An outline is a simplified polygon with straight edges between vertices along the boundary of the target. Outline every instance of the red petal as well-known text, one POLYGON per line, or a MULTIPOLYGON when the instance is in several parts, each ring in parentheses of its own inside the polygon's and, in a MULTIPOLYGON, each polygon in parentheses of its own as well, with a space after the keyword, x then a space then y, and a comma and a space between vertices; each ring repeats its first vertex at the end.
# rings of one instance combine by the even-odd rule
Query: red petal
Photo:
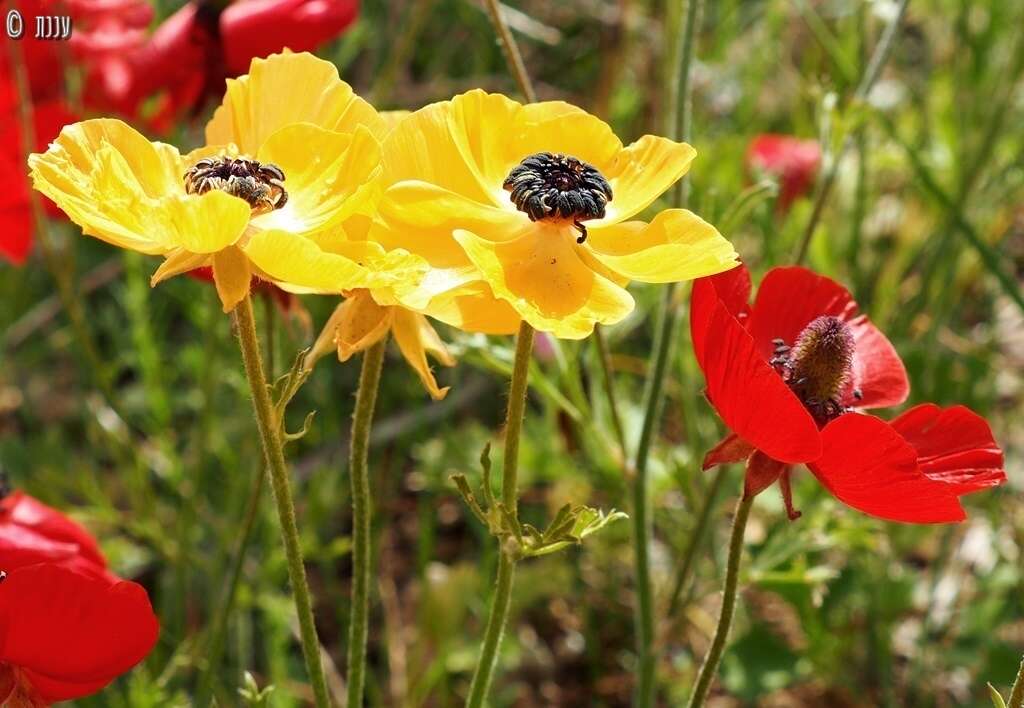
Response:
POLYGON ((228 69, 234 74, 248 72, 251 59, 270 55, 287 47, 294 51, 311 51, 341 34, 357 17, 359 6, 358 0, 333 0, 329 2, 302 0, 251 0, 247 2, 230 4, 222 13, 220 23, 228 69))
POLYGON ((750 144, 747 155, 747 166, 750 173, 766 172, 779 180, 781 188, 779 199, 779 206, 784 209, 790 205, 796 198, 809 191, 814 182, 821 160, 821 149, 816 141, 801 139, 793 136, 772 134, 764 134, 756 137, 750 144))
POLYGON ((916 449, 920 468, 928 478, 946 483, 954 494, 960 495, 1001 484, 1006 481, 1003 454, 985 420, 963 405, 942 409, 934 404, 923 404, 910 409, 892 421, 891 426, 916 449))
POLYGON ((821 441, 816 424, 802 404, 780 377, 757 353, 752 338, 719 301, 709 320, 704 347, 704 367, 708 397, 727 425, 738 435, 773 458, 785 462, 802 462, 814 459, 821 453, 821 441))
POLYGON ((0 502, 0 527, 10 524, 30 530, 45 538, 53 541, 76 546, 78 554, 101 567, 106 567, 106 561, 93 537, 81 526, 60 512, 21 492, 15 492, 0 502))
POLYGON ((144 589, 135 583, 111 581, 54 565, 43 564, 12 571, 0 586, 0 660, 44 678, 35 688, 45 700, 55 701, 79 697, 95 690, 135 665, 147 655, 157 641, 159 626, 144 589))
POLYGON ((788 464, 772 459, 758 450, 748 459, 744 482, 744 497, 749 499, 763 491, 778 479, 788 468, 788 464))
POLYGON ((704 342, 708 324, 716 302, 721 301, 729 313, 745 326, 750 313, 749 300, 752 285, 749 272, 745 265, 741 264, 731 270, 712 276, 703 277, 696 280, 692 289, 690 314, 692 339, 698 362, 702 362, 704 342))
POLYGON ((961 521, 966 517, 957 497, 946 484, 932 480, 925 476, 917 465, 917 452, 891 426, 876 417, 849 412, 830 422, 822 431, 823 455, 808 466, 823 485, 840 501, 867 514, 889 520, 911 523, 944 523, 961 521))
POLYGON ((773 268, 761 282, 753 308, 749 329, 757 344, 758 350, 764 358, 771 358, 774 347, 771 339, 780 338, 792 346, 802 330, 815 318, 829 314, 849 324, 855 340, 852 381, 844 403, 860 408, 881 407, 895 405, 904 401, 909 391, 907 376, 900 358, 887 338, 864 315, 857 316, 857 305, 848 291, 836 282, 802 267, 773 268), (863 394, 859 400, 853 400, 851 393, 855 387, 863 394))
POLYGON ((730 434, 705 454, 701 470, 707 470, 718 465, 739 462, 747 459, 754 452, 755 448, 735 434, 730 434))
POLYGON ((33 224, 29 199, 27 176, 22 174, 16 162, 0 154, 0 184, 4 185, 0 193, 0 254, 16 266, 24 263, 31 249, 33 232, 33 224))

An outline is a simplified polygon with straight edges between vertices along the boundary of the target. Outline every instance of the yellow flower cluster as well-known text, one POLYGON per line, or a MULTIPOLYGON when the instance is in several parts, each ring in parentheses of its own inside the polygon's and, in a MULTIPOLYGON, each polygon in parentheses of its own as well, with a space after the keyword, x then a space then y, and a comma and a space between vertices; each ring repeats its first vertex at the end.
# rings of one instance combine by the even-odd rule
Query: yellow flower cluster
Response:
POLYGON ((151 142, 121 120, 89 120, 66 127, 45 153, 30 156, 34 187, 56 202, 86 233, 120 247, 165 258, 151 282, 211 265, 217 290, 226 313, 247 297, 253 275, 291 292, 346 295, 315 347, 317 355, 336 348, 342 360, 391 334, 434 398, 443 397, 425 359, 428 351, 446 366, 454 363, 425 316, 468 331, 501 334, 515 333, 521 321, 561 338, 585 338, 597 323, 619 323, 635 306, 625 287, 630 281, 657 282, 683 281, 728 270, 737 264, 734 248, 709 224, 685 209, 662 210, 650 223, 634 219, 687 171, 696 153, 690 145, 650 135, 624 147, 606 123, 569 104, 549 101, 524 106, 503 96, 475 90, 411 113, 379 114, 339 78, 336 67, 309 54, 286 53, 252 61, 249 75, 229 81, 225 97, 206 128, 206 146, 185 155, 170 145, 151 142))

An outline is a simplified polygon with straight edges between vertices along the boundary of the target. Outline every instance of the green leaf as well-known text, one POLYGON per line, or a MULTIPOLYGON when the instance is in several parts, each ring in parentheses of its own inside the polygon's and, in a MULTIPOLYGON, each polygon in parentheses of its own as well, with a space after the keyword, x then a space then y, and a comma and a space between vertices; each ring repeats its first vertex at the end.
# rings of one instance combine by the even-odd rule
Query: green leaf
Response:
POLYGON ((1004 700, 999 692, 993 687, 991 683, 988 683, 987 685, 994 708, 1007 708, 1004 700))

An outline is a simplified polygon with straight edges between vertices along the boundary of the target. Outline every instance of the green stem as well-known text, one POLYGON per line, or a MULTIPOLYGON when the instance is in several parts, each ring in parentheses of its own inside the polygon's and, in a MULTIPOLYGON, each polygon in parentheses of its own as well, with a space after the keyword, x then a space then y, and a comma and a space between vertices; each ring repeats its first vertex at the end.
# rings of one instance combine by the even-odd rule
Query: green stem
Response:
MULTIPOLYGON (((855 135, 849 135, 843 142, 838 152, 829 160, 818 189, 810 218, 803 233, 795 258, 795 264, 801 264, 806 258, 813 235, 820 221, 826 203, 836 180, 839 165, 843 157, 855 142, 855 135)), ((859 102, 866 98, 879 77, 893 47, 896 35, 910 0, 901 0, 896 14, 884 31, 854 94, 854 101, 859 102)))
POLYGON ((617 442, 624 460, 628 453, 626 438, 618 406, 617 399, 614 389, 614 381, 610 356, 604 337, 602 325, 597 324, 594 329, 593 337, 602 371, 602 378, 617 442))
MULTIPOLYGON (((520 325, 511 380, 506 422, 502 482, 502 503, 514 520, 518 518, 518 453, 527 396, 529 367, 535 330, 523 320, 520 325)), ((505 548, 504 539, 499 539, 499 561, 496 582, 483 641, 466 704, 466 708, 481 708, 488 695, 509 611, 515 569, 516 557, 505 548)))
POLYGON ((371 496, 368 466, 368 454, 373 415, 380 381, 387 339, 383 337, 364 352, 359 385, 353 417, 350 447, 350 471, 353 514, 353 547, 352 551, 353 577, 349 632, 348 657, 348 707, 355 708, 363 705, 368 632, 369 592, 371 577, 371 496))
POLYGON ((726 475, 720 470, 713 473, 713 478, 709 488, 705 491, 702 505, 696 522, 677 572, 669 602, 668 615, 673 616, 678 610, 682 591, 690 577, 704 533, 710 519, 711 511, 717 499, 720 488, 726 475))
POLYGON ((528 103, 536 102, 537 96, 522 59, 521 53, 508 25, 501 13, 499 0, 486 0, 487 9, 493 26, 498 34, 508 67, 513 75, 521 92, 528 103))
POLYGON ((733 521, 728 554, 721 612, 714 637, 700 670, 688 704, 688 708, 699 708, 704 705, 724 651, 730 629, 736 602, 740 564, 743 548, 744 534, 754 497, 744 495, 738 504, 733 521))
POLYGON ((303 562, 300 539, 283 448, 281 422, 276 417, 262 363, 251 299, 248 295, 232 311, 237 330, 244 366, 249 384, 274 498, 277 508, 292 590, 298 618, 303 653, 317 708, 329 708, 328 690, 320 657, 320 647, 316 632, 310 592, 303 562))
POLYGON ((1024 708, 1024 660, 1022 660, 1018 673, 1015 680, 1007 706, 1007 708, 1024 708))

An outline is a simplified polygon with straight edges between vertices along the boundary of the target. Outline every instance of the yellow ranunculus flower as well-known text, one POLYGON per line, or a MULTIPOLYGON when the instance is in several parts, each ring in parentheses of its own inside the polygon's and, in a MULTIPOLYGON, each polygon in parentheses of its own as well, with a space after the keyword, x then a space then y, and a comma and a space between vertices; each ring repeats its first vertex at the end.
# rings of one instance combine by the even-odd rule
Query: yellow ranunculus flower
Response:
POLYGON ((623 320, 635 304, 624 287, 629 281, 658 282, 682 281, 727 270, 737 265, 736 252, 715 228, 686 209, 663 210, 649 223, 632 219, 686 173, 696 153, 690 145, 648 135, 625 148, 606 123, 567 103, 549 102, 522 105, 502 96, 475 90, 419 110, 396 126, 383 141, 382 197, 369 238, 386 249, 403 248, 423 257, 432 266, 426 277, 412 287, 393 289, 398 302, 461 328, 494 333, 512 333, 522 318, 535 328, 565 338, 585 338, 597 323, 610 324, 623 320))
POLYGON ((183 156, 173 146, 149 141, 121 120, 89 120, 66 127, 45 153, 32 155, 29 162, 35 187, 49 197, 89 234, 123 248, 166 257, 152 283, 205 265, 212 266, 217 290, 226 312, 248 295, 253 274, 282 285, 302 281, 298 292, 337 292, 349 288, 369 287, 418 274, 421 260, 404 252, 387 253, 377 244, 339 239, 347 219, 372 209, 380 167, 380 142, 385 130, 383 118, 338 77, 336 67, 309 54, 287 53, 253 61, 248 75, 228 81, 226 95, 206 129, 207 146, 183 156))

